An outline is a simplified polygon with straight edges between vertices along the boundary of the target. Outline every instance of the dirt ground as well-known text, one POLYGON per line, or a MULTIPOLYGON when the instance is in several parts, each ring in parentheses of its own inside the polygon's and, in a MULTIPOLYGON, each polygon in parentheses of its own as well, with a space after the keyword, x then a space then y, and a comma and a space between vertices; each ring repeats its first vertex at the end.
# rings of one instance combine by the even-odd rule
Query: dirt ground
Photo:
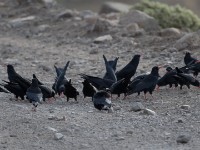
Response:
MULTIPOLYGON (((143 96, 139 97, 132 95, 124 100, 121 97, 112 101, 116 109, 113 113, 99 112, 94 108, 90 98, 83 99, 81 79, 78 73, 84 73, 101 77, 105 71, 102 55, 104 54, 110 59, 119 56, 118 69, 125 65, 134 55, 139 53, 143 55, 139 64, 137 74, 149 72, 153 66, 160 65, 183 66, 183 59, 185 50, 179 51, 173 48, 174 43, 181 37, 163 37, 159 36, 158 32, 146 32, 139 36, 122 36, 122 27, 118 26, 114 27, 103 33, 92 33, 86 34, 84 20, 72 19, 56 20, 55 16, 62 10, 58 8, 45 8, 17 7, 5 0, 0 6, 0 51, 1 55, 0 60, 1 64, 13 64, 16 69, 23 77, 27 77, 31 79, 33 72, 37 75, 39 79, 51 87, 55 77, 55 73, 53 65, 64 66, 67 61, 71 61, 66 76, 72 79, 73 85, 77 88, 80 93, 77 104, 72 100, 68 103, 65 98, 58 98, 54 103, 44 103, 38 106, 37 112, 30 112, 32 105, 26 101, 17 101, 13 100, 13 95, 9 94, 0 93, 0 149, 3 150, 61 150, 68 149, 72 150, 81 149, 90 149, 103 150, 108 149, 123 150, 121 149, 158 150, 162 149, 169 150, 200 150, 200 114, 199 89, 193 87, 189 90, 184 87, 183 90, 178 89, 169 89, 166 87, 154 92, 154 99, 143 100, 143 96), (144 106, 156 112, 157 115, 153 116, 144 115, 139 112, 130 112, 131 107, 135 101, 141 101, 144 106), (9 21, 13 19, 27 16, 36 15, 35 21, 30 24, 26 24, 19 27, 11 27, 9 21), (96 44, 93 41, 96 37, 107 34, 111 34, 114 40, 96 44), (182 134, 189 135, 192 139, 186 144, 178 144, 176 141, 177 137, 182 134), (65 116, 67 121, 57 121, 47 119, 51 116, 55 116, 61 118, 65 116), (55 140, 53 134, 57 132, 62 133, 65 137, 60 140, 55 140), (191 107, 188 111, 179 107, 183 105, 188 105, 191 107), (40 25, 49 25, 45 30, 39 30, 40 25)), ((7 79, 6 66, 0 65, 0 79, 7 79)), ((199 57, 199 48, 194 49, 190 49, 195 56, 199 57)), ((165 71, 164 69, 160 71, 161 76, 165 71)))

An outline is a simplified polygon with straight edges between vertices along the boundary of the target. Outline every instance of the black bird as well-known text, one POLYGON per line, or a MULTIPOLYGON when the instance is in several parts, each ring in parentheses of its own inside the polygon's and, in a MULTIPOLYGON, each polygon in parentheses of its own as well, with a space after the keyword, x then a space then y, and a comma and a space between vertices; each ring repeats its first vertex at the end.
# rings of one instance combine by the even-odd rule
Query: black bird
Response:
POLYGON ((177 80, 180 85, 180 89, 182 89, 182 86, 185 85, 190 89, 190 85, 197 86, 195 87, 200 87, 200 85, 199 81, 195 79, 195 78, 188 74, 183 73, 180 69, 176 67, 177 75, 176 75, 173 77, 177 80))
POLYGON ((93 97, 93 103, 95 108, 99 110, 108 110, 112 109, 111 98, 111 96, 108 92, 104 91, 98 91, 93 97))
POLYGON ((26 91, 29 87, 30 87, 31 83, 30 81, 22 77, 17 73, 16 72, 13 66, 11 65, 7 65, 7 69, 8 77, 9 81, 14 83, 18 83, 20 87, 24 90, 25 93, 26 91))
MULTIPOLYGON (((140 75, 134 78, 130 83, 127 88, 127 92, 128 94, 130 90, 131 91, 136 88, 134 87, 143 80, 147 75, 148 74, 142 74, 144 75, 140 75)), ((140 92, 138 92, 138 95, 140 95, 140 92)))
POLYGON ((55 68, 57 77, 59 77, 59 75, 63 72, 64 68, 58 68, 55 64, 54 67, 55 68))
POLYGON ((43 83, 39 81, 39 79, 35 76, 37 75, 33 74, 33 78, 37 79, 39 85, 45 85, 43 83))
POLYGON ((146 98, 146 93, 149 92, 152 96, 152 93, 154 90, 156 86, 159 76, 159 68, 161 67, 156 66, 154 68, 153 66, 151 73, 148 75, 131 90, 127 93, 129 95, 134 93, 143 92, 144 92, 145 100, 146 98))
POLYGON ((39 85, 39 87, 41 90, 43 97, 43 101, 47 100, 45 99, 47 98, 48 99, 55 98, 55 92, 51 90, 51 89, 44 85, 39 85))
POLYGON ((115 72, 112 67, 107 60, 108 59, 104 56, 106 55, 103 55, 104 63, 105 61, 106 71, 106 79, 112 80, 112 81, 116 82, 117 80, 115 73, 115 72))
POLYGON ((197 61, 197 62, 189 66, 188 65, 188 70, 192 71, 195 78, 196 77, 197 77, 200 71, 200 61, 197 61))
POLYGON ((114 83, 113 84, 110 88, 111 95, 112 94, 117 94, 119 98, 121 96, 119 95, 123 93, 124 95, 124 99, 125 99, 127 91, 128 91, 128 88, 127 88, 130 81, 130 78, 124 78, 126 79, 122 79, 114 83))
POLYGON ((190 52, 186 52, 185 54, 184 61, 185 65, 190 65, 194 64, 197 60, 196 58, 192 57, 190 52))
POLYGON ((3 80, 5 83, 0 84, 11 93, 13 93, 14 94, 16 99, 18 99, 19 96, 23 101, 24 99, 24 97, 26 94, 20 85, 17 83, 10 82, 3 80))
POLYGON ((58 92, 59 95, 63 93, 64 93, 65 89, 65 86, 64 85, 68 82, 65 77, 66 72, 69 65, 70 61, 68 61, 60 75, 56 78, 55 84, 53 85, 53 89, 55 89, 55 93, 57 94, 58 92))
POLYGON ((178 74, 177 73, 175 69, 174 71, 171 67, 167 67, 166 70, 167 71, 165 75, 159 79, 157 83, 158 87, 158 88, 162 86, 167 86, 168 84, 170 89, 174 83, 175 87, 179 86, 178 85, 178 81, 174 78, 174 75, 178 74))
POLYGON ((94 97, 92 96, 96 93, 97 89, 92 85, 87 81, 89 80, 85 80, 82 82, 83 86, 82 93, 83 91, 84 98, 89 97, 94 97))
POLYGON ((76 102, 77 100, 77 95, 79 95, 79 93, 76 89, 76 88, 72 86, 71 79, 66 83, 65 84, 65 90, 64 95, 66 95, 67 99, 68 102, 69 100, 69 98, 74 98, 76 102))
POLYGON ((43 97, 41 89, 39 87, 37 79, 32 79, 32 81, 31 85, 27 90, 26 95, 28 100, 32 103, 34 107, 33 106, 33 111, 36 111, 36 106, 37 108, 38 104, 42 102, 43 97))
POLYGON ((90 83, 96 88, 99 90, 106 89, 106 88, 110 88, 111 87, 113 83, 115 83, 113 80, 105 79, 97 77, 91 76, 84 74, 79 74, 82 78, 86 80, 90 83))
POLYGON ((131 78, 136 72, 140 59, 140 55, 135 55, 129 63, 123 68, 119 71, 116 72, 117 80, 119 80, 125 78, 131 78))
MULTIPOLYGON (((114 71, 115 73, 116 70, 117 62, 119 58, 120 57, 117 57, 113 60, 106 61, 108 62, 108 63, 114 71)), ((108 75, 107 71, 103 77, 103 79, 109 79, 109 73, 108 75)))

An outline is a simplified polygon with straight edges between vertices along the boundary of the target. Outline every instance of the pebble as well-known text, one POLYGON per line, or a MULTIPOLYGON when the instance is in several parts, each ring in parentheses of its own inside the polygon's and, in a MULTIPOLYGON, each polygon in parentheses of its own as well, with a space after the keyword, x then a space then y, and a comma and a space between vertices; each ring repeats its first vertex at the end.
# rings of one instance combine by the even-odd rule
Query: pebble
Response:
POLYGON ((146 115, 151 115, 155 116, 156 114, 157 113, 152 110, 146 108, 144 109, 143 110, 143 114, 146 115))
POLYGON ((114 111, 113 107, 111 107, 108 111, 108 113, 113 113, 114 111))
POLYGON ((188 105, 182 105, 180 108, 182 109, 189 110, 191 107, 188 105))
POLYGON ((140 102, 134 102, 130 110, 131 111, 132 111, 136 112, 141 110, 145 108, 144 107, 142 103, 140 102))
POLYGON ((60 140, 65 136, 63 134, 59 133, 55 133, 54 135, 54 139, 56 140, 60 140))
POLYGON ((94 39, 94 43, 101 43, 107 41, 111 41, 113 39, 111 35, 103 35, 105 36, 96 37, 98 38, 94 39))
POLYGON ((178 142, 176 143, 183 143, 181 144, 188 143, 190 141, 191 137, 188 135, 180 135, 178 136, 176 141, 178 142))

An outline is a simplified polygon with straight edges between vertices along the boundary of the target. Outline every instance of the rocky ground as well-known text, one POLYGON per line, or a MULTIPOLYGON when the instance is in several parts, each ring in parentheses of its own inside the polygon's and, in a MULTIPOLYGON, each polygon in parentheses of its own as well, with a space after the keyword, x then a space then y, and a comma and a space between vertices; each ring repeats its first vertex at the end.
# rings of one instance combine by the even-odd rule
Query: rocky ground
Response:
MULTIPOLYGON (((40 5, 18 7, 10 1, 4 1, 0 2, 0 50, 1 56, 0 61, 1 79, 7 79, 7 76, 5 64, 9 63, 14 65, 18 73, 25 77, 31 78, 34 72, 40 80, 51 86, 54 81, 55 73, 53 65, 63 66, 67 61, 71 61, 67 73, 67 77, 72 79, 73 85, 77 88, 80 93, 77 104, 72 100, 68 103, 65 98, 58 98, 54 103, 44 103, 38 107, 37 112, 30 112, 32 105, 26 101, 15 101, 12 94, 8 94, 0 93, 0 149, 15 150, 32 150, 39 149, 43 150, 84 149, 139 149, 143 150, 156 149, 185 149, 198 150, 200 147, 200 114, 199 89, 193 87, 189 90, 183 87, 184 90, 163 88, 154 92, 154 97, 145 101, 142 96, 131 95, 123 101, 122 97, 118 99, 113 99, 113 103, 115 111, 112 113, 100 112, 94 109, 90 98, 83 99, 81 91, 82 87, 79 73, 85 73, 97 76, 103 76, 105 69, 102 55, 105 54, 109 59, 117 57, 120 57, 117 68, 120 69, 136 54, 142 54, 142 58, 138 68, 137 75, 149 72, 154 65, 173 66, 183 66, 183 58, 186 50, 191 51, 194 56, 199 57, 200 32, 195 32, 181 31, 175 28, 165 29, 160 29, 156 21, 152 18, 140 12, 134 12, 122 15, 118 14, 98 15, 89 11, 78 12, 69 10, 65 11, 57 6, 46 5, 45 7, 40 5), (145 111, 133 112, 134 105, 138 105, 138 101, 143 107, 154 111, 155 113, 145 111), (61 138, 60 136, 55 133, 61 133, 61 138), (185 143, 181 145, 181 141, 185 143)), ((165 69, 161 69, 159 74, 164 75, 165 69)))

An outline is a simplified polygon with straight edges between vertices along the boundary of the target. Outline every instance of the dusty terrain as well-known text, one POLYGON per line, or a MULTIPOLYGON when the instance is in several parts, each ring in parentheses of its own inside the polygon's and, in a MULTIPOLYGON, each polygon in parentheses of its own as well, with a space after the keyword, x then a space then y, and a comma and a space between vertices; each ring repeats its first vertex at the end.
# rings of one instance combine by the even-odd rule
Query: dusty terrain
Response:
MULTIPOLYGON (((83 99, 81 91, 82 88, 81 79, 78 73, 86 73, 91 75, 102 76, 105 70, 102 55, 104 54, 110 59, 119 55, 118 70, 131 59, 133 55, 138 53, 143 55, 138 68, 137 74, 149 72, 153 66, 160 65, 183 66, 183 56, 186 49, 179 51, 173 48, 174 43, 182 36, 159 36, 158 31, 150 32, 146 32, 137 36, 125 36, 129 34, 123 33, 123 27, 119 26, 111 27, 108 31, 97 33, 86 33, 85 21, 75 18, 59 20, 55 19, 56 15, 62 11, 58 8, 35 8, 25 7, 19 8, 6 1, 0 5, 0 51, 1 55, 0 60, 1 64, 0 69, 0 79, 7 79, 6 68, 3 64, 9 63, 14 65, 18 73, 25 77, 31 78, 34 72, 40 80, 51 86, 54 80, 55 74, 53 65, 63 66, 69 60, 71 61, 70 66, 67 72, 67 77, 72 79, 73 84, 81 94, 78 98, 79 103, 75 103, 73 99, 68 103, 65 98, 58 98, 54 103, 44 103, 38 107, 37 112, 30 112, 32 105, 26 101, 17 101, 13 100, 13 95, 9 94, 0 93, 0 150, 36 150, 93 149, 114 149, 116 150, 129 149, 153 150, 158 149, 175 150, 174 149, 196 150, 200 149, 200 114, 199 89, 193 87, 189 90, 184 87, 183 90, 163 88, 154 92, 154 99, 149 99, 145 101, 142 96, 138 97, 132 95, 122 101, 122 97, 113 101, 114 107, 118 109, 112 113, 100 112, 94 109, 90 98, 83 99), (156 112, 155 116, 144 115, 139 112, 130 112, 131 106, 136 101, 141 101, 144 106, 156 112), (34 21, 17 27, 11 27, 9 21, 16 18, 25 17, 31 15, 37 16, 34 21), (113 40, 95 44, 93 41, 96 37, 107 34, 112 35, 113 40), (186 144, 178 144, 176 141, 177 137, 182 134, 191 136, 191 140, 186 144), (51 116, 55 116, 61 118, 65 116, 67 121, 57 121, 47 119, 51 116), (55 140, 53 134, 57 132, 62 133, 65 137, 60 140, 55 140), (190 109, 186 110, 179 107, 183 105, 190 105, 190 109), (45 29, 41 29, 41 25, 49 25, 45 29)), ((199 47, 189 49, 197 58, 199 55, 199 47)), ((166 71, 163 69, 161 75, 166 71)))

